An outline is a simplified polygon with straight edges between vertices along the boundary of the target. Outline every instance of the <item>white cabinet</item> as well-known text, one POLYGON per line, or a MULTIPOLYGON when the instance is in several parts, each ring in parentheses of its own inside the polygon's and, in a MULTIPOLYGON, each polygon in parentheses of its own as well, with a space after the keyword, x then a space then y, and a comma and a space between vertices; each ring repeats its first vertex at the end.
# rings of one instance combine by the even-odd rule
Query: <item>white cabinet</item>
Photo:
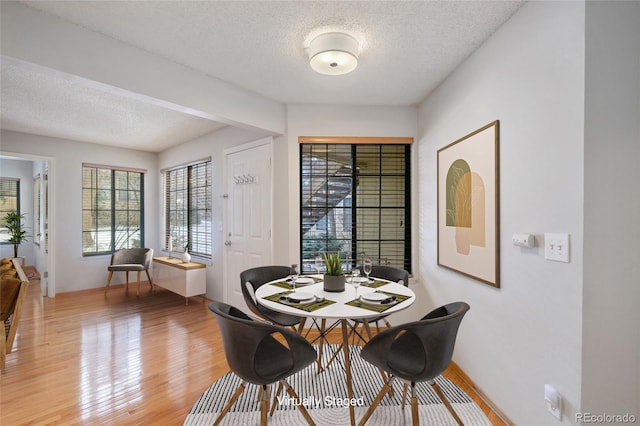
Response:
POLYGON ((204 296, 206 292, 206 265, 198 262, 184 262, 180 259, 171 257, 157 257, 153 259, 154 263, 153 270, 153 284, 161 287, 183 296, 186 298, 186 304, 188 304, 188 298, 193 296, 202 295, 204 303, 204 296))

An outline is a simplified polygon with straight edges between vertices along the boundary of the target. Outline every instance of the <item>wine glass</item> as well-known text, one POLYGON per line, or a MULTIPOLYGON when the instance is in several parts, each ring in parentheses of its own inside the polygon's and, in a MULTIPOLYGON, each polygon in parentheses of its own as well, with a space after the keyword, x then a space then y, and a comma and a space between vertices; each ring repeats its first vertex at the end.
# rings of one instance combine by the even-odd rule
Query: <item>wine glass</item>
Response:
POLYGON ((291 274, 292 284, 292 288, 294 293, 296 288, 296 283, 298 279, 299 272, 298 271, 298 265, 296 264, 292 264, 291 267, 292 276, 291 274))
POLYGON ((368 282, 369 279, 369 276, 372 270, 372 263, 371 259, 367 259, 369 258, 363 260, 363 271, 365 274, 368 282))
POLYGON ((352 271, 351 278, 351 283, 355 290, 355 299, 359 298, 358 297, 358 287, 360 284, 360 269, 355 267, 352 271))
POLYGON ((323 263, 323 259, 321 255, 317 255, 315 258, 315 267, 318 275, 320 275, 321 270, 323 263))

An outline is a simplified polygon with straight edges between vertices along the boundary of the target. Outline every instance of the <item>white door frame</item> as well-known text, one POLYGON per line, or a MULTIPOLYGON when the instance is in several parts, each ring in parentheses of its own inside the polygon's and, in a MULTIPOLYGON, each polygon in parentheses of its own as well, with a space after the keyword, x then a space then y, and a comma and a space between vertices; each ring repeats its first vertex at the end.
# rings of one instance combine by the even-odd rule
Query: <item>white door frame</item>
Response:
MULTIPOLYGON (((228 155, 265 145, 269 145, 271 161, 273 166, 273 137, 269 136, 255 141, 230 148, 224 150, 223 172, 223 184, 224 190, 223 201, 223 243, 227 240, 228 230, 228 210, 227 208, 229 183, 227 178, 228 166, 228 155)), ((223 249, 222 261, 223 265, 223 301, 228 301, 228 290, 227 250, 223 249)), ((270 209, 270 227, 273 231, 274 219, 274 176, 273 167, 270 167, 270 175, 269 179, 271 188, 270 209)), ((272 236, 269 243, 269 262, 271 263, 273 259, 274 244, 272 236)))
POLYGON ((48 193, 48 227, 49 237, 48 252, 44 254, 45 244, 40 244, 41 252, 45 265, 45 269, 46 277, 42 275, 41 280, 46 282, 46 292, 43 296, 54 298, 56 294, 55 276, 56 268, 55 231, 55 210, 56 166, 56 162, 54 157, 41 156, 23 153, 16 153, 0 151, 3 156, 12 157, 29 161, 42 161, 48 163, 48 183, 47 187, 48 193))

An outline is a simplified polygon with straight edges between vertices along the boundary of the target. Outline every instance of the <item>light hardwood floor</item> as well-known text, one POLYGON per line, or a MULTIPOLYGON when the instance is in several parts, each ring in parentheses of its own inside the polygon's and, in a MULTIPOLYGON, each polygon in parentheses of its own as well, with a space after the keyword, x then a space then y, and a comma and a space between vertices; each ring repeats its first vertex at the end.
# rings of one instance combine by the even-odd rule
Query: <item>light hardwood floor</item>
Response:
MULTIPOLYGON (((13 353, 8 355, 6 367, 1 373, 0 392, 0 425, 87 425, 91 424, 144 425, 181 425, 194 402, 209 385, 228 371, 220 336, 215 319, 201 298, 191 298, 187 307, 182 297, 161 289, 151 296, 147 282, 142 284, 140 297, 135 297, 135 283, 126 295, 123 285, 113 287, 105 299, 102 289, 59 294, 53 299, 39 297, 39 283, 35 280, 30 286, 13 353)), ((450 368, 446 375, 476 400, 495 425, 504 424, 476 394, 465 376, 450 368)))

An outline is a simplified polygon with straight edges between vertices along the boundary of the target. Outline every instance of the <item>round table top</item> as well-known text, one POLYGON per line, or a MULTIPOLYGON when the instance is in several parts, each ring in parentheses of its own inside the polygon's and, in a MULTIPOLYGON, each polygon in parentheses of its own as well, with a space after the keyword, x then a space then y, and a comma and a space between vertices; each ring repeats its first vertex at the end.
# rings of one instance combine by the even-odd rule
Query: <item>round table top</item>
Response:
MULTIPOLYGON (((344 292, 327 292, 323 290, 323 282, 317 282, 313 284, 301 285, 296 285, 296 292, 309 293, 317 297, 337 302, 309 312, 288 304, 264 299, 269 296, 290 291, 283 287, 273 284, 282 282, 284 278, 261 286, 256 291, 255 296, 258 303, 272 310, 296 316, 331 319, 360 319, 373 318, 394 313, 407 308, 415 301, 415 293, 409 288, 397 283, 375 278, 376 281, 384 281, 388 283, 374 288, 361 284, 357 289, 358 296, 364 295, 375 292, 389 293, 408 297, 407 299, 393 305, 381 312, 363 307, 362 303, 358 306, 353 306, 346 304, 355 300, 355 288, 347 281, 344 292)), ((321 276, 310 275, 320 280, 321 276)))

